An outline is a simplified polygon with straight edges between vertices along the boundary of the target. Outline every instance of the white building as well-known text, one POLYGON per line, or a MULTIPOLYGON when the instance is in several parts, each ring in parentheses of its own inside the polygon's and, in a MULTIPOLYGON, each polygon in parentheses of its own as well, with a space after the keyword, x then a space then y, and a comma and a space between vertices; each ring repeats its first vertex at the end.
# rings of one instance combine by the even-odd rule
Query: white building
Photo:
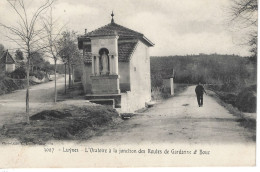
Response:
POLYGON ((7 49, 3 54, 1 58, 0 56, 0 71, 8 72, 9 73, 14 71, 15 69, 15 61, 12 57, 8 51, 7 49))
POLYGON ((151 100, 151 88, 149 47, 155 45, 141 33, 132 30, 117 24, 114 21, 112 12, 112 22, 104 26, 79 37, 78 42, 79 49, 83 50, 83 57, 85 60, 85 72, 82 79, 87 94, 86 98, 94 102, 111 103, 117 108, 119 108, 123 112, 132 112, 141 108, 145 107, 145 103, 151 100))

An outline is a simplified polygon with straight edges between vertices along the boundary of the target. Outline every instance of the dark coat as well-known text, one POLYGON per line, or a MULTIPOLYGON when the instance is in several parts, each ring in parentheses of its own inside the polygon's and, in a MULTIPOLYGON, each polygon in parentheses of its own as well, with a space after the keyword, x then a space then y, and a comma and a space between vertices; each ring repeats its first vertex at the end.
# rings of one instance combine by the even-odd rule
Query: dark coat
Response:
POLYGON ((204 91, 206 94, 204 87, 201 85, 197 85, 195 89, 196 94, 199 95, 203 95, 204 91))

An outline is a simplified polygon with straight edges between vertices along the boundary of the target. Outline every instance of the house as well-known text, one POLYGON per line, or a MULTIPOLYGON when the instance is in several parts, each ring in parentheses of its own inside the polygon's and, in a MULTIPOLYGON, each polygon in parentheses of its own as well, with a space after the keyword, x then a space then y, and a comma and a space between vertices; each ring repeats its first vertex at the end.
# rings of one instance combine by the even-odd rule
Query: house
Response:
POLYGON ((78 37, 78 46, 81 51, 82 49, 83 58, 85 61, 85 67, 82 80, 83 84, 86 89, 86 99, 96 102, 107 104, 111 104, 122 112, 133 112, 138 109, 145 107, 145 104, 151 100, 151 90, 150 67, 150 63, 149 48, 155 45, 141 33, 135 31, 115 23, 112 12, 112 18, 110 23, 104 26, 90 32, 85 31, 85 35, 78 37))
POLYGON ((0 71, 7 72, 9 73, 14 71, 15 69, 15 61, 8 51, 7 49, 3 54, 1 58, 0 56, 0 71))

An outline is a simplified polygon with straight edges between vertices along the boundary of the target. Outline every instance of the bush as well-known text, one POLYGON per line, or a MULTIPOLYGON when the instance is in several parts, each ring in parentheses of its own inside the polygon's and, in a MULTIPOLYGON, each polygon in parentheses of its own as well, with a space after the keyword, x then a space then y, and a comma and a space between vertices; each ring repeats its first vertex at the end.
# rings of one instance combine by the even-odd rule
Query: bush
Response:
POLYGON ((44 72, 40 71, 34 71, 30 73, 30 76, 33 76, 41 80, 45 77, 46 74, 44 72))
POLYGON ((253 87, 249 87, 244 89, 238 94, 236 102, 236 107, 237 105, 238 109, 244 112, 247 112, 252 113, 256 112, 256 91, 254 89, 254 85, 253 87))
POLYGON ((13 72, 9 74, 10 77, 16 79, 25 79, 26 77, 26 69, 24 67, 20 67, 16 69, 15 68, 15 72, 14 70, 13 72))
POLYGON ((167 96, 167 93, 165 92, 163 87, 162 86, 160 87, 153 87, 152 90, 151 94, 152 98, 152 100, 161 100, 166 98, 170 96, 167 96))
POLYGON ((16 90, 25 88, 26 82, 26 80, 20 80, 14 79, 6 78, 2 80, 0 80, 0 95, 2 94, 6 94, 16 90))

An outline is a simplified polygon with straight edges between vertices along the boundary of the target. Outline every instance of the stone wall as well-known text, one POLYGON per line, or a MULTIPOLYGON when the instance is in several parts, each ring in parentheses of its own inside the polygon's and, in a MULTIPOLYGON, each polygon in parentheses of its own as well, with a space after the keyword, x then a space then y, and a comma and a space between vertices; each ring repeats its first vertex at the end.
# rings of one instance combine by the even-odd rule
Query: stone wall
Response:
POLYGON ((102 75, 98 76, 90 76, 92 83, 92 93, 95 94, 118 94, 120 93, 119 86, 119 80, 118 75, 102 75))
POLYGON ((142 108, 145 107, 145 103, 151 100, 151 89, 150 68, 150 63, 149 48, 141 42, 139 41, 136 49, 133 55, 132 55, 129 67, 130 67, 130 86, 131 91, 125 92, 127 93, 122 94, 121 107, 122 107, 121 111, 124 112, 134 112, 134 111, 142 108))
POLYGON ((119 70, 119 75, 120 79, 119 80, 120 84, 120 88, 121 92, 131 91, 130 90, 130 75, 129 62, 119 62, 118 66, 119 70))
POLYGON ((90 76, 92 75, 92 70, 91 63, 87 63, 89 64, 83 64, 84 68, 84 71, 83 69, 81 80, 83 85, 84 91, 84 92, 88 94, 92 92, 91 91, 92 88, 90 76))

